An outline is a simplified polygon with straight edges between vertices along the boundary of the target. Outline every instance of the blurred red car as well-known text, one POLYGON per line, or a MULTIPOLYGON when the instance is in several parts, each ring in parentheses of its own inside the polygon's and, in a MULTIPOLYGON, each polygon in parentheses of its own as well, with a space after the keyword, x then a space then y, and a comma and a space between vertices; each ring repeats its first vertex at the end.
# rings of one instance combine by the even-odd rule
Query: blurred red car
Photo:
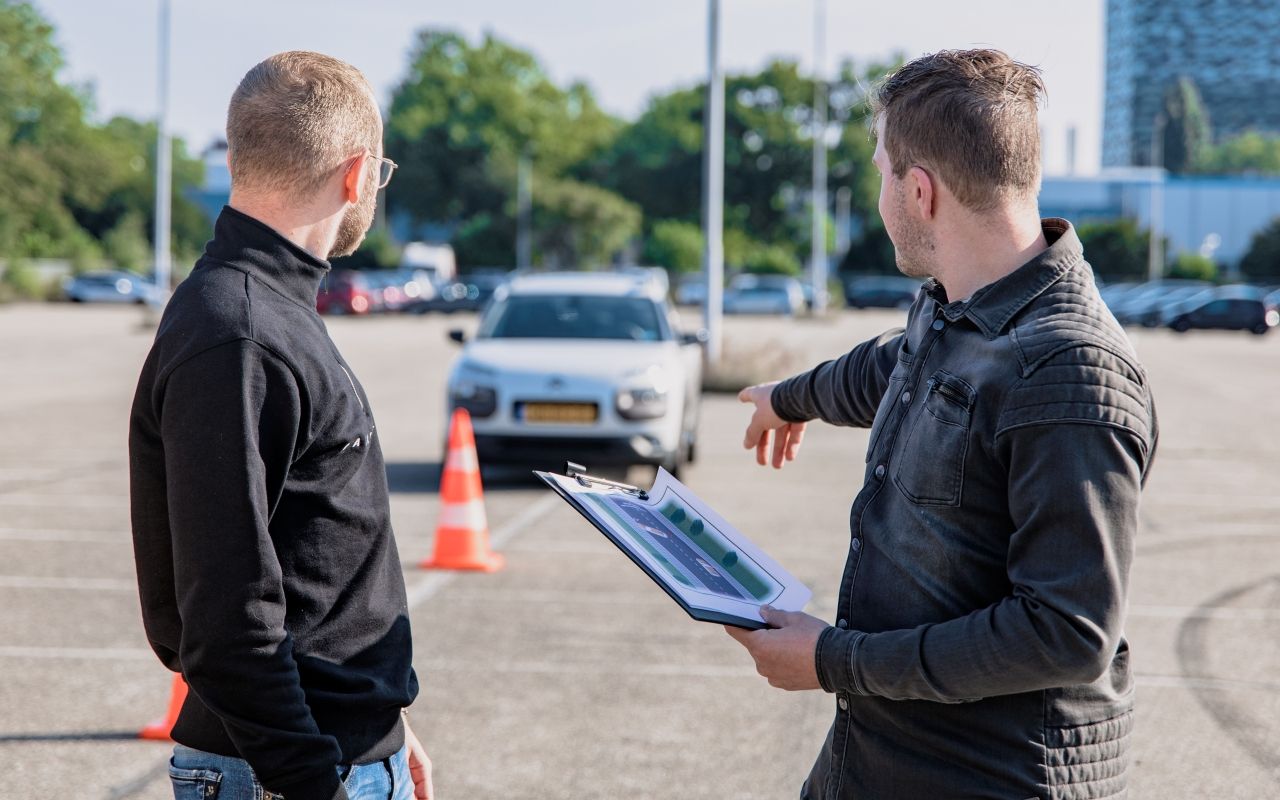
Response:
POLYGON ((366 277, 357 271, 344 270, 331 273, 321 286, 321 290, 317 297, 317 311, 322 314, 367 314, 373 306, 372 290, 366 277))

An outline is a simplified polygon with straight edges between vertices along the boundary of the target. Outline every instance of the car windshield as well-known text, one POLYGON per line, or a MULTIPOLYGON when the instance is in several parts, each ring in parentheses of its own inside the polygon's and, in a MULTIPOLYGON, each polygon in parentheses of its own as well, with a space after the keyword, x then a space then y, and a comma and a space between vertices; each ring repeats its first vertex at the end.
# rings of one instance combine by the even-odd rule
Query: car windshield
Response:
POLYGON ((656 341, 664 339, 664 330, 654 302, 646 298, 604 296, 519 295, 508 297, 494 306, 481 323, 479 338, 611 339, 615 340, 656 341))

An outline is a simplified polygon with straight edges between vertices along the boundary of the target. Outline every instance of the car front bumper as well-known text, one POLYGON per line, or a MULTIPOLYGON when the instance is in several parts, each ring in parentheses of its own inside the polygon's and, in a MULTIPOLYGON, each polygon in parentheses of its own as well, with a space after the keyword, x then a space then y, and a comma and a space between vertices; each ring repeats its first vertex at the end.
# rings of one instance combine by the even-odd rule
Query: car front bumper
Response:
POLYGON ((498 434, 488 435, 477 432, 475 436, 479 460, 483 464, 521 464, 550 469, 562 469, 565 461, 572 461, 588 467, 670 463, 675 454, 671 450, 663 448, 662 443, 654 436, 642 434, 627 436, 523 436, 498 434))

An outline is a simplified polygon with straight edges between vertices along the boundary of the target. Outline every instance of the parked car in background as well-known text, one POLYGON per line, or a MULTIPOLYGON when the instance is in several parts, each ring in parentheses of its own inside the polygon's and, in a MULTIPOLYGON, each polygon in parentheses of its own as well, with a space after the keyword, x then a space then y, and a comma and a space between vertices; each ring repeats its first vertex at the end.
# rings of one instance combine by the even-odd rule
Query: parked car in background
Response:
POLYGON ((914 302, 920 290, 921 282, 912 278, 893 276, 869 276, 848 280, 845 285, 845 298, 846 306, 852 308, 887 308, 908 309, 914 302))
POLYGON ((370 270, 362 273, 368 287, 370 300, 370 313, 378 313, 398 310, 404 305, 405 299, 402 283, 397 272, 390 270, 370 270))
POLYGON ((1109 307, 1116 318, 1123 325, 1143 324, 1149 327, 1154 327, 1160 324, 1162 319, 1162 310, 1173 303, 1191 298, 1208 289, 1214 285, 1205 281, 1173 279, 1163 279, 1137 285, 1113 300, 1109 307))
POLYGON ((145 304, 159 301, 159 289, 153 282, 137 274, 121 271, 102 271, 87 273, 70 278, 63 283, 64 296, 71 302, 84 303, 122 303, 145 304))
POLYGON ((723 309, 726 314, 775 314, 794 316, 802 312, 805 307, 803 290, 798 279, 779 275, 759 275, 750 274, 735 276, 723 297, 723 309))
POLYGON ((469 342, 460 330, 449 335, 466 346, 449 373, 447 388, 449 410, 465 407, 471 414, 481 463, 530 463, 559 469, 567 459, 592 467, 600 465, 660 464, 673 473, 695 458, 697 425, 700 413, 702 355, 699 335, 682 334, 663 287, 647 276, 617 273, 538 273, 518 276, 497 291, 481 318, 477 336, 469 342))
POLYGON ((457 281, 440 286, 433 296, 412 304, 407 310, 418 314, 432 312, 453 313, 457 311, 479 311, 489 302, 496 290, 510 279, 510 274, 504 271, 483 271, 464 275, 457 281))
POLYGON ((674 294, 674 300, 677 305, 694 306, 701 306, 705 304, 707 293, 706 275, 701 273, 680 276, 674 294))
MULTIPOLYGON (((358 315, 370 313, 375 307, 374 290, 365 274, 354 270, 338 270, 333 272, 322 282, 320 291, 317 297, 317 311, 322 314, 351 314, 358 315)), ((381 297, 377 297, 377 303, 381 304, 381 297)))
POLYGON ((1114 312, 1116 305, 1128 294, 1141 285, 1135 282, 1119 282, 1121 283, 1103 284, 1099 286, 1099 294, 1105 305, 1114 312))
POLYGON ((1263 301, 1266 296, 1258 287, 1237 285, 1220 287, 1206 291, 1167 310, 1165 324, 1177 332, 1184 332, 1194 329, 1246 330, 1258 335, 1265 334, 1280 324, 1280 309, 1263 301))

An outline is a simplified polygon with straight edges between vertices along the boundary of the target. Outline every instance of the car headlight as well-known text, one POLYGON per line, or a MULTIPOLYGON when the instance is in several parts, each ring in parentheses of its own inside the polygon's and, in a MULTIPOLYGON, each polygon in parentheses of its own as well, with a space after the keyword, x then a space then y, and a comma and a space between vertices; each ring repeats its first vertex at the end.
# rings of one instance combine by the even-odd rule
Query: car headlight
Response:
POLYGON ((667 413, 669 389, 669 381, 665 370, 659 364, 624 374, 624 384, 617 392, 615 406, 620 416, 629 420, 651 419, 661 417, 667 413))
POLYGON ((450 392, 451 405, 456 408, 464 408, 472 417, 481 418, 490 417, 497 409, 497 395, 496 388, 464 379, 453 386, 450 392))

